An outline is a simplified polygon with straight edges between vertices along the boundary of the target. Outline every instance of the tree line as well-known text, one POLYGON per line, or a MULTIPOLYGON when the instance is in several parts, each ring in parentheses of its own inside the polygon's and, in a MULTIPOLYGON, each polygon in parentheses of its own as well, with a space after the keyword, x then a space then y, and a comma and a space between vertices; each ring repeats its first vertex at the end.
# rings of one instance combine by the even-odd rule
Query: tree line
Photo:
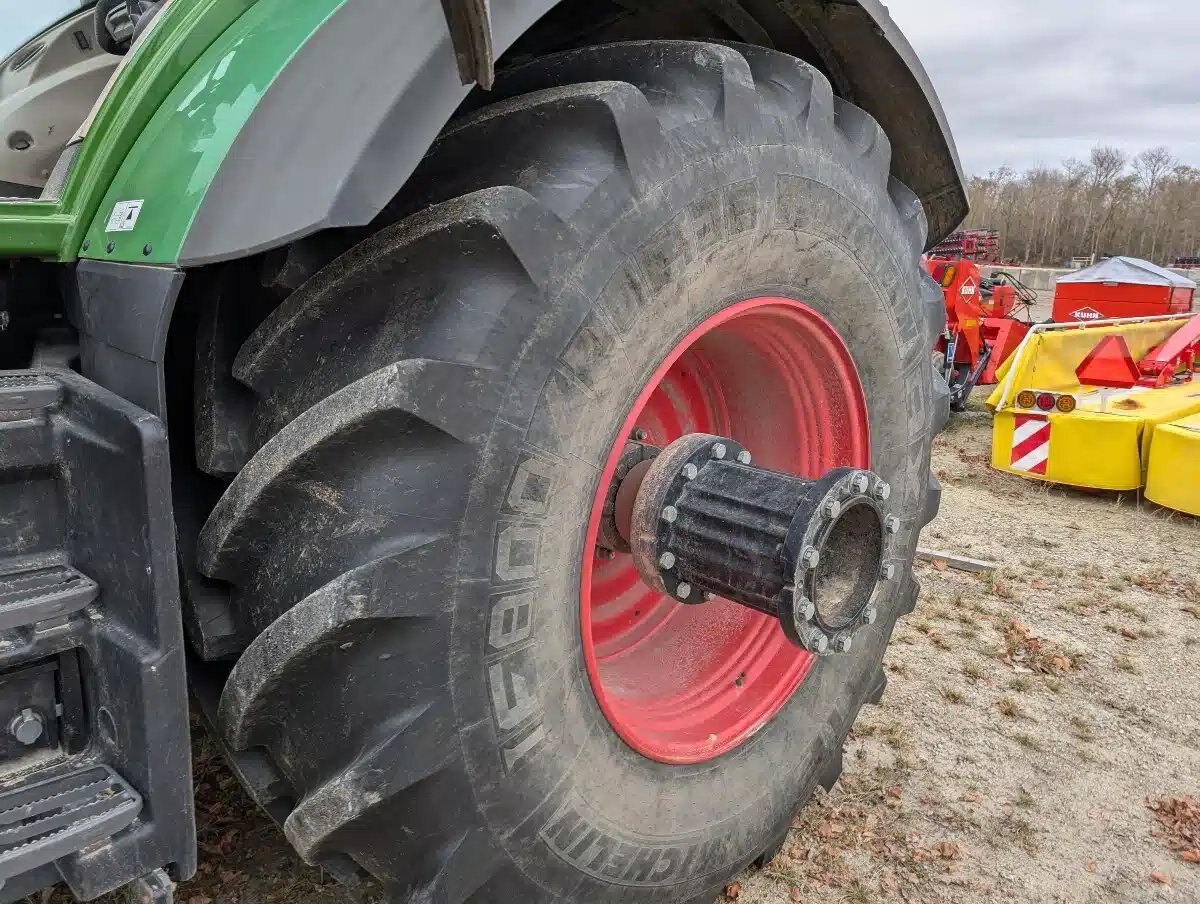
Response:
POLYGON ((1165 147, 1148 150, 1133 157, 1114 147, 1097 146, 1087 161, 1069 160, 1059 167, 1038 167, 1019 173, 1005 166, 984 177, 970 178, 971 213, 964 227, 999 229, 1002 259, 1034 265, 1061 266, 1075 256, 1131 255, 1169 266, 1176 258, 1200 256, 1200 169, 1180 163, 1165 147))

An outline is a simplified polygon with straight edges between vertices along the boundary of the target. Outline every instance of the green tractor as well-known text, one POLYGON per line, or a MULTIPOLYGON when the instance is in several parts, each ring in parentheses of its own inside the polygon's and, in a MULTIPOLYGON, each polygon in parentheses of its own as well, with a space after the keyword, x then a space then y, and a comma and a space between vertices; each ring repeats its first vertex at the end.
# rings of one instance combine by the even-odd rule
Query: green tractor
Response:
POLYGON ((914 53, 877 0, 57 0, 7 5, 0 20, 0 444, 0 901, 63 882, 83 901, 131 883, 137 900, 165 903, 197 867, 190 768, 189 697, 248 790, 306 860, 351 883, 372 876, 393 900, 419 902, 703 902, 746 865, 772 858, 814 787, 837 781, 843 742, 861 706, 883 696, 882 656, 896 621, 915 606, 914 545, 940 502, 928 456, 949 404, 929 357, 945 308, 919 257, 966 215, 964 183, 942 109, 914 53))

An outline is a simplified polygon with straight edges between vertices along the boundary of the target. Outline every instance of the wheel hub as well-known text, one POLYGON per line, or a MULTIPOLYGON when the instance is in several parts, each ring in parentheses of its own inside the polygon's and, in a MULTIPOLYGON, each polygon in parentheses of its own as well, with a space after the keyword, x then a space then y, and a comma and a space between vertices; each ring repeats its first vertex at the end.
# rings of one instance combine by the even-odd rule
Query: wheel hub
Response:
POLYGON ((899 520, 883 511, 891 487, 868 469, 834 468, 815 481, 753 466, 751 453, 733 439, 705 434, 690 434, 675 441, 657 457, 643 452, 637 465, 627 471, 616 490, 615 528, 631 549, 637 570, 649 585, 687 605, 699 605, 721 597, 777 619, 791 643, 817 655, 850 652, 854 632, 876 620, 875 588, 893 574, 886 562, 889 535, 898 530, 899 520), (619 504, 633 495, 632 507, 619 504))

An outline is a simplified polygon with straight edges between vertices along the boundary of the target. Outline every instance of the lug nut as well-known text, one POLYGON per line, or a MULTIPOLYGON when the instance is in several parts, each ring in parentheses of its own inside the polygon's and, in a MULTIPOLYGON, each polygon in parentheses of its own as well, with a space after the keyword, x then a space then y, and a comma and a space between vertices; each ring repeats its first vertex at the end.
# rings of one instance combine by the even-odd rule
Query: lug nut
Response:
POLYGON ((727 448, 725 444, 720 442, 713 444, 711 451, 712 458, 720 460, 724 459, 727 453, 727 448))
POLYGON ((706 601, 711 601, 716 598, 714 593, 708 591, 704 591, 703 596, 706 601))
POLYGON ((870 606, 863 611, 862 618, 865 625, 873 625, 877 619, 878 615, 878 611, 876 607, 870 606))
POLYGON ((876 498, 882 501, 886 501, 891 496, 891 486, 886 482, 881 480, 876 483, 873 492, 876 498))
POLYGON ((736 457, 738 462, 744 465, 749 465, 752 460, 752 456, 750 452, 744 449, 743 451, 739 452, 736 457))
POLYGON ((799 601, 796 611, 800 619, 806 621, 810 620, 816 615, 816 607, 812 600, 805 597, 799 601))
POLYGON ((674 523, 678 516, 678 512, 676 508, 672 506, 666 506, 661 513, 661 517, 668 523, 674 523))
POLYGON ((895 566, 891 563, 886 563, 881 567, 880 576, 883 581, 890 581, 893 579, 895 572, 895 566))
POLYGON ((615 553, 613 550, 603 547, 597 547, 596 554, 597 558, 601 560, 611 560, 615 558, 615 553))
POLYGON ((898 533, 900 526, 900 521, 899 517, 893 514, 894 515, 888 515, 885 519, 885 527, 888 533, 894 534, 898 533))
POLYGON ((840 501, 836 499, 828 499, 823 508, 824 515, 831 519, 836 519, 840 514, 842 510, 842 506, 840 501))
POLYGON ((866 492, 869 486, 869 479, 866 474, 860 472, 854 475, 850 481, 850 487, 855 494, 862 494, 866 492))
POLYGON ((633 433, 633 438, 637 441, 644 441, 648 436, 648 432, 643 428, 636 428, 633 433))
POLYGON ((814 547, 808 546, 803 549, 800 560, 802 565, 807 568, 816 568, 820 560, 820 556, 819 551, 814 547))
POLYGON ((837 641, 837 649, 843 653, 849 652, 852 646, 852 639, 850 635, 841 635, 837 641))
POLYGON ((674 568, 676 561, 676 557, 671 551, 666 551, 659 558, 658 563, 661 568, 665 570, 670 570, 674 568))
POLYGON ((681 599, 687 599, 691 594, 692 586, 687 582, 682 582, 677 585, 676 594, 681 599))
POLYGON ((682 473, 686 480, 694 480, 698 474, 698 469, 696 465, 688 462, 683 468, 682 473))
POLYGON ((42 736, 45 727, 43 718, 30 708, 25 708, 11 720, 9 727, 10 734, 20 743, 25 746, 30 746, 36 743, 42 736))

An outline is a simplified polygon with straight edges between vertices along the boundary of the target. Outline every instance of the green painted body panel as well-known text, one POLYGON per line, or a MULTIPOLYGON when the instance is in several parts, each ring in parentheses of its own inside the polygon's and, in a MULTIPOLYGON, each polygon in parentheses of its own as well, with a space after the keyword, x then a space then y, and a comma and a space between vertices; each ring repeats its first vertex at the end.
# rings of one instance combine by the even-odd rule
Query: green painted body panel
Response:
POLYGON ((73 217, 60 211, 59 205, 53 202, 35 201, 0 201, 0 257, 56 257, 67 233, 74 221, 73 217))
POLYGON ((93 217, 81 256, 104 260, 167 264, 176 262, 189 229, 207 191, 232 144, 267 89, 305 42, 345 0, 259 0, 204 51, 159 107, 124 160, 93 217), (126 232, 105 232, 107 221, 118 201, 144 201, 133 230, 126 232))
POLYGON ((214 40, 254 5, 254 0, 176 0, 160 14, 159 18, 122 67, 94 119, 59 199, 48 201, 0 202, 0 257, 25 256, 70 260, 76 257, 85 230, 90 226, 114 177, 151 118, 175 86, 214 40))

